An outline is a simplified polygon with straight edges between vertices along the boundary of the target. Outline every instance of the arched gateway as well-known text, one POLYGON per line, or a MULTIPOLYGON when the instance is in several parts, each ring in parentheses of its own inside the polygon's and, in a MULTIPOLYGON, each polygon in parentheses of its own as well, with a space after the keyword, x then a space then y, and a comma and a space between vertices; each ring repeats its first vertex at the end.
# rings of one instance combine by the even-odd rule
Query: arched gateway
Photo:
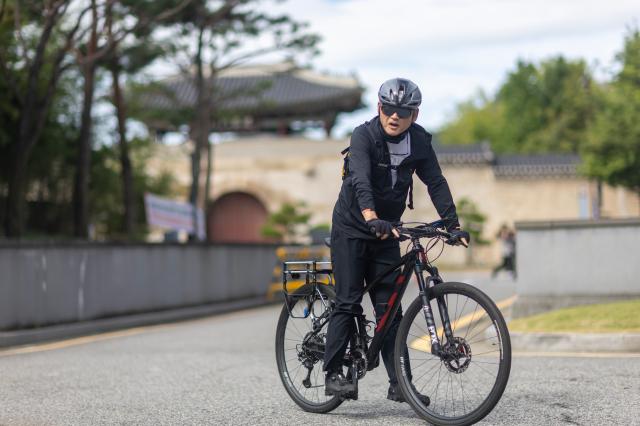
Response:
POLYGON ((269 241, 261 235, 261 229, 267 219, 268 211, 261 201, 252 195, 244 192, 231 192, 221 196, 209 207, 207 216, 208 238, 209 242, 265 242, 269 241))

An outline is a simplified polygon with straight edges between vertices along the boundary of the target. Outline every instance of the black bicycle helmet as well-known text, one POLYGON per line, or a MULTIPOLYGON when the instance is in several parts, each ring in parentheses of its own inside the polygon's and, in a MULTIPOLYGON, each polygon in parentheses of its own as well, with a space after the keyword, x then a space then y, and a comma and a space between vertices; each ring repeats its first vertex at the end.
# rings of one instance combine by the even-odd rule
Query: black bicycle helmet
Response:
POLYGON ((417 85, 408 79, 399 78, 395 78, 385 81, 381 86, 378 93, 378 97, 381 104, 411 109, 417 109, 421 103, 422 98, 421 93, 417 85))

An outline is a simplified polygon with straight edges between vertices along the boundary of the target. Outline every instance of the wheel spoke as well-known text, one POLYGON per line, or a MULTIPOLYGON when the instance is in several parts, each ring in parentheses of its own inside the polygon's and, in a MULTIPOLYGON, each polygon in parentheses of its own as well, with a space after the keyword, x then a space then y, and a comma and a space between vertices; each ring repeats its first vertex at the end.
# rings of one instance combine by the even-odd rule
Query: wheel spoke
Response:
MULTIPOLYGON (((443 352, 437 356, 430 353, 431 347, 430 337, 425 324, 421 302, 415 302, 408 311, 400 327, 402 339, 406 341, 411 353, 409 366, 413 383, 418 391, 425 394, 431 398, 431 404, 416 411, 429 422, 437 422, 442 419, 463 419, 483 405, 488 412, 495 405, 506 384, 503 375, 499 375, 506 363, 510 363, 510 352, 504 359, 498 355, 507 352, 502 341, 504 321, 495 308, 485 303, 481 296, 475 296, 480 291, 469 286, 465 287, 443 284, 430 295, 432 302, 442 297, 447 307, 452 330, 454 334, 453 339, 444 343, 444 315, 434 315, 439 336, 443 344, 443 352), (500 379, 499 387, 494 386, 500 379)), ((406 380, 406 377, 399 376, 399 380, 406 380)))
MULTIPOLYGON (((474 321, 477 310, 479 306, 479 305, 476 301, 476 306, 474 309, 473 314, 470 321, 469 320, 469 324, 473 324, 474 327, 476 324, 474 321)), ((471 329, 469 328, 468 327, 464 337, 465 341, 466 340, 469 332, 470 332, 471 329)))
POLYGON ((479 340, 467 340, 468 343, 480 343, 489 340, 493 339, 497 339, 499 337, 496 335, 494 336, 489 337, 479 340))
POLYGON ((437 367, 440 366, 440 367, 443 365, 439 364, 436 364, 424 373, 419 377, 416 379, 414 379, 414 382, 416 382, 423 378, 424 376, 432 371, 437 367))
MULTIPOLYGON (((278 326, 276 356, 283 381, 294 401, 303 408, 313 407, 321 412, 330 411, 342 402, 337 398, 324 394, 324 377, 321 366, 322 360, 315 357, 311 354, 306 355, 302 346, 303 339, 309 335, 315 329, 312 317, 302 318, 293 318, 284 306, 278 326), (307 387, 302 382, 308 375, 311 386, 307 387), (311 371, 305 366, 307 362, 312 362, 311 371)), ((318 292, 309 297, 297 300, 292 309, 294 315, 301 316, 302 310, 308 303, 313 307, 316 318, 327 318, 326 310, 332 303, 333 291, 324 289, 317 288, 318 292), (324 293, 331 291, 328 296, 324 293)), ((320 329, 317 333, 326 333, 327 319, 320 320, 320 329)))

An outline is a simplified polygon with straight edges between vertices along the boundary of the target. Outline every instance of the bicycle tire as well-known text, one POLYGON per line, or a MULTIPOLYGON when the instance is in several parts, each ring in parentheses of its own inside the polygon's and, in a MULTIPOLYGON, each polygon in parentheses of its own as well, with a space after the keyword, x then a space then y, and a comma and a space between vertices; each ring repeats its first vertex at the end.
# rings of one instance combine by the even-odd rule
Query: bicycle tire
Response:
MULTIPOLYGON (((282 309, 277 326, 275 344, 278 372, 285 389, 294 402, 305 411, 315 413, 327 413, 338 407, 344 401, 338 396, 324 396, 324 375, 322 371, 322 360, 315 363, 313 368, 314 372, 315 392, 309 392, 306 387, 304 391, 294 383, 300 378, 300 371, 306 369, 298 359, 297 368, 292 367, 296 364, 296 358, 298 351, 298 346, 287 349, 285 344, 292 341, 294 336, 287 333, 287 326, 294 321, 299 322, 293 326, 297 332, 297 340, 301 342, 303 336, 300 328, 306 323, 308 331, 311 331, 311 321, 307 318, 292 318, 286 304, 282 309), (309 394, 316 396, 315 400, 310 399, 309 394)), ((332 310, 335 297, 333 287, 325 284, 317 283, 317 288, 322 296, 329 302, 328 309, 332 310)), ((306 284, 294 292, 294 296, 312 295, 313 290, 313 284, 306 284)), ((300 297, 291 309, 295 311, 300 297)), ((316 293, 314 303, 321 300, 316 293)))
MULTIPOLYGON (((407 401, 420 417, 435 425, 458 426, 474 424, 489 414, 499 401, 507 385, 511 363, 511 344, 506 322, 494 302, 483 292, 469 284, 451 282, 435 285, 430 292, 430 302, 439 296, 445 298, 453 331, 456 351, 463 355, 460 359, 448 362, 431 354, 431 343, 427 331, 422 299, 418 297, 407 310, 400 324, 394 348, 396 370, 400 387, 407 401), (430 404, 426 407, 415 393, 423 393, 430 397, 430 404), (467 385, 467 392, 474 392, 478 394, 465 395, 465 387, 462 381, 463 374, 466 379, 472 380, 471 386, 467 385), (458 410, 462 404, 462 415, 456 415, 455 394, 460 394, 458 410), (462 297, 466 298, 464 307, 459 303, 462 297), (495 379, 490 378, 491 370, 495 370, 495 379), (406 347, 409 360, 403 359, 406 347), (452 409, 452 415, 447 415, 447 408, 452 409), (475 303, 467 308, 469 299, 475 303), (448 405, 449 391, 452 398, 448 405), (442 379, 446 382, 441 389, 442 379)), ((440 341, 444 343, 444 335, 437 303, 431 303, 440 341)))

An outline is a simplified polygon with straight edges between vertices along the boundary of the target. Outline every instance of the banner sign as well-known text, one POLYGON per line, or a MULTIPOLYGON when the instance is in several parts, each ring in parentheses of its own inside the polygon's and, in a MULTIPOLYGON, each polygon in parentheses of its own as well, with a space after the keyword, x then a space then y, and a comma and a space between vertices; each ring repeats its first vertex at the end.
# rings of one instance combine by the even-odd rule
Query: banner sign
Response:
POLYGON ((199 240, 203 240, 207 237, 204 228, 204 215, 202 209, 197 209, 197 232, 194 232, 193 218, 194 220, 193 207, 190 203, 181 202, 157 196, 146 192, 144 198, 147 222, 150 226, 154 226, 179 231, 185 231, 190 234, 196 233, 199 240))

